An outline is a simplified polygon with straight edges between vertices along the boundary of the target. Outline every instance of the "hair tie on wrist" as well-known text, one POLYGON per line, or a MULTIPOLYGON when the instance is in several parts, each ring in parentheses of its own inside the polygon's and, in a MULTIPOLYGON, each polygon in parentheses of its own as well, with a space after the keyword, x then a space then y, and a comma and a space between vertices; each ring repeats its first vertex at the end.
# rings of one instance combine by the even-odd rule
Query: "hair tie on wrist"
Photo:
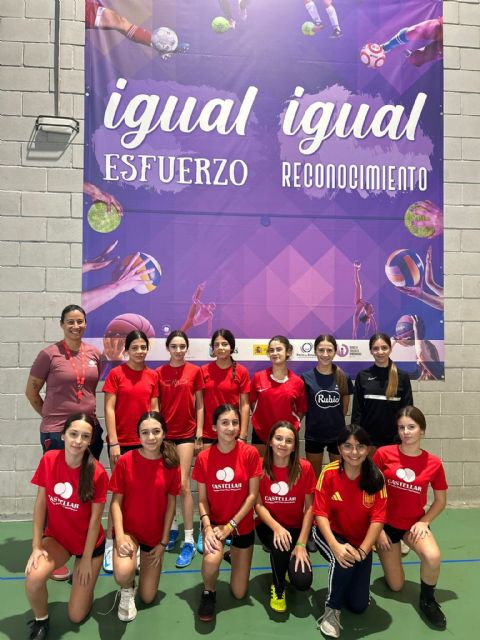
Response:
POLYGON ((299 547, 306 548, 306 544, 298 542, 294 545, 297 547, 299 547))
POLYGON ((115 446, 119 446, 119 443, 117 442, 113 443, 109 443, 110 448, 111 447, 115 446))
POLYGON ((209 514, 206 513, 200 516, 201 521, 204 517, 209 517, 209 514))

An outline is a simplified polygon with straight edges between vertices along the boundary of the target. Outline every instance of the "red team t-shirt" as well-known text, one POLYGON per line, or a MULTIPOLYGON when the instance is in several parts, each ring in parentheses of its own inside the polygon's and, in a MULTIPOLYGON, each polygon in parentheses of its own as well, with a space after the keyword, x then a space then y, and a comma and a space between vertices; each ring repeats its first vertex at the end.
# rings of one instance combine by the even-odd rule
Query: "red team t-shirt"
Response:
MULTIPOLYGON (((216 525, 225 525, 239 510, 249 494, 249 479, 262 476, 262 468, 260 456, 255 448, 240 441, 237 441, 234 449, 228 453, 222 453, 216 444, 200 452, 196 460, 192 475, 192 478, 198 482, 206 485, 210 521, 216 525)), ((251 510, 238 524, 238 534, 242 535, 250 533, 253 528, 253 506, 251 510)))
POLYGON ((385 487, 374 495, 370 495, 359 488, 359 477, 352 481, 348 478, 345 472, 340 470, 340 461, 335 461, 325 467, 318 481, 314 499, 313 514, 325 517, 329 520, 332 531, 346 539, 349 543, 356 547, 360 546, 371 523, 379 522, 384 523, 386 515, 387 493, 385 487))
POLYGON ((250 379, 247 369, 242 365, 236 362, 235 374, 232 380, 232 366, 225 369, 220 368, 215 361, 201 367, 202 372, 205 384, 204 395, 204 402, 205 414, 203 434, 206 438, 216 439, 216 434, 213 430, 213 414, 216 408, 222 404, 227 403, 239 407, 240 394, 248 394, 250 390, 250 379))
POLYGON ((288 467, 273 467, 274 481, 264 474, 261 480, 259 492, 262 503, 276 521, 286 528, 301 528, 303 523, 305 495, 314 493, 317 480, 311 463, 304 459, 300 459, 301 475, 295 484, 289 489, 288 482, 288 467))
POLYGON ((307 409, 307 402, 304 384, 301 378, 292 372, 288 370, 288 380, 282 384, 271 379, 272 367, 255 373, 251 382, 250 403, 254 405, 252 416, 252 424, 258 437, 264 442, 266 442, 272 426, 278 421, 283 420, 291 422, 298 431, 300 427, 298 414, 304 414, 307 409))
POLYGON ((151 406, 151 399, 158 396, 157 377, 155 371, 146 367, 140 371, 134 370, 125 363, 112 369, 109 373, 105 381, 103 392, 116 395, 115 412, 116 427, 118 442, 121 446, 139 445, 139 438, 136 431, 137 423, 141 415, 150 410, 151 406))
MULTIPOLYGON (((78 490, 80 474, 80 467, 71 468, 65 463, 65 450, 52 450, 46 452, 41 459, 31 482, 36 485, 45 489, 47 513, 47 522, 44 535, 53 538, 58 542, 72 555, 79 555, 83 553, 92 511, 92 503, 105 503, 108 483, 108 477, 106 471, 99 462, 95 460, 94 481, 94 494, 92 502, 81 503, 78 496, 78 490)), ((100 523, 95 548, 103 542, 104 537, 104 531, 100 523)))
POLYGON ((419 456, 407 456, 401 452, 398 445, 393 445, 378 448, 372 458, 384 475, 388 491, 388 498, 386 522, 391 526, 403 530, 407 530, 424 515, 424 510, 427 500, 427 492, 430 484, 434 490, 447 490, 448 487, 442 462, 439 458, 423 450, 419 456))
MULTIPOLYGON (((89 415, 95 416, 96 408, 96 388, 100 375, 100 352, 94 347, 86 343, 81 343, 84 349, 85 365, 85 379, 82 397, 79 400, 76 394, 77 375, 65 350, 64 342, 60 341, 42 350, 37 356, 30 370, 30 375, 46 381, 46 393, 42 411, 41 433, 49 433, 62 431, 66 419, 74 413, 83 412, 89 415)), ((82 371, 82 359, 79 351, 73 351, 71 354, 80 375, 82 371)))
POLYGON ((160 411, 167 423, 167 436, 170 440, 190 438, 195 435, 196 427, 195 400, 194 394, 204 388, 203 378, 200 367, 187 362, 180 367, 173 367, 168 363, 156 369, 158 380, 160 411))
POLYGON ((180 493, 181 479, 180 467, 167 468, 162 458, 155 460, 147 459, 137 450, 132 450, 121 456, 116 463, 109 485, 109 491, 123 495, 122 505, 123 525, 124 532, 132 535, 139 543, 154 547, 161 541, 163 534, 164 519, 167 506, 167 498, 168 494, 176 496, 180 493))

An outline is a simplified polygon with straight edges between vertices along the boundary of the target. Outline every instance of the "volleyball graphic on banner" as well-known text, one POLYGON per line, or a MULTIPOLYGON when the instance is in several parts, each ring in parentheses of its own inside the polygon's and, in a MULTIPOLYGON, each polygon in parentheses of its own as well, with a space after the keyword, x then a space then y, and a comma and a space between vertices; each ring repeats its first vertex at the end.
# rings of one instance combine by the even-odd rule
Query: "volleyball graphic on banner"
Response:
POLYGON ((424 273, 424 266, 422 260, 418 254, 408 249, 399 249, 390 254, 385 265, 385 272, 387 277, 392 284, 397 287, 411 287, 419 285, 424 273))
POLYGON ((137 293, 142 294, 146 294, 156 289, 160 282, 162 274, 161 267, 157 260, 150 255, 145 253, 139 253, 137 257, 130 255, 126 256, 120 264, 117 271, 117 276, 119 275, 118 271, 122 271, 134 260, 131 266, 132 269, 138 268, 142 262, 146 262, 141 268, 139 274, 143 282, 135 286, 133 290, 137 293))

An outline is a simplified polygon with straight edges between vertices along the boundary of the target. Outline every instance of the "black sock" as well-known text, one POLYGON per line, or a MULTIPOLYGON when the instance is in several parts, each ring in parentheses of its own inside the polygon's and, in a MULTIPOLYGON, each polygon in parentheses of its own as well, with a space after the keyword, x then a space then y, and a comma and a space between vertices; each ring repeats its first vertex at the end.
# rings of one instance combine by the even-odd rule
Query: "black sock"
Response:
POLYGON ((429 585, 422 581, 421 579, 421 590, 420 595, 421 599, 427 602, 434 600, 434 596, 435 586, 437 585, 429 585))

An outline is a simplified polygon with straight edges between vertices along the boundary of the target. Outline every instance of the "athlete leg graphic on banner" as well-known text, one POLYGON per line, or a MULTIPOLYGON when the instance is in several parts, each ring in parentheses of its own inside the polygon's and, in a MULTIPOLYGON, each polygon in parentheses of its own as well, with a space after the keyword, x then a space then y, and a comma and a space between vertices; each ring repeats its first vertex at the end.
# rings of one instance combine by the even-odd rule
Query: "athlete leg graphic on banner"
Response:
POLYGON ((377 333, 377 326, 375 316, 375 309, 371 303, 363 299, 363 291, 359 273, 361 268, 361 263, 358 261, 354 261, 354 274, 355 292, 354 296, 355 308, 355 312, 353 318, 353 327, 352 338, 357 339, 359 323, 364 323, 365 326, 364 337, 368 337, 373 333, 377 333))
POLYGON ((206 285, 206 280, 198 285, 192 297, 192 303, 190 307, 185 321, 180 330, 187 332, 186 331, 193 327, 199 326, 207 322, 207 332, 209 336, 212 331, 212 325, 214 312, 216 305, 214 302, 204 303, 200 300, 206 285))
POLYGON ((103 6, 101 2, 97 0, 86 0, 85 13, 85 24, 87 29, 91 29, 112 30, 117 31, 132 41, 156 49, 161 55, 163 59, 168 59, 172 53, 184 53, 189 49, 189 45, 185 43, 179 45, 177 36, 171 29, 160 28, 169 32, 170 37, 157 44, 155 37, 156 30, 153 34, 149 31, 129 21, 129 20, 112 9, 103 6))
MULTIPOLYGON (((331 36, 333 38, 341 37, 343 33, 340 27, 337 13, 332 0, 323 0, 324 7, 330 22, 333 30, 331 36)), ((316 32, 326 28, 320 16, 314 0, 304 0, 305 7, 311 18, 315 26, 313 30, 316 32)))

